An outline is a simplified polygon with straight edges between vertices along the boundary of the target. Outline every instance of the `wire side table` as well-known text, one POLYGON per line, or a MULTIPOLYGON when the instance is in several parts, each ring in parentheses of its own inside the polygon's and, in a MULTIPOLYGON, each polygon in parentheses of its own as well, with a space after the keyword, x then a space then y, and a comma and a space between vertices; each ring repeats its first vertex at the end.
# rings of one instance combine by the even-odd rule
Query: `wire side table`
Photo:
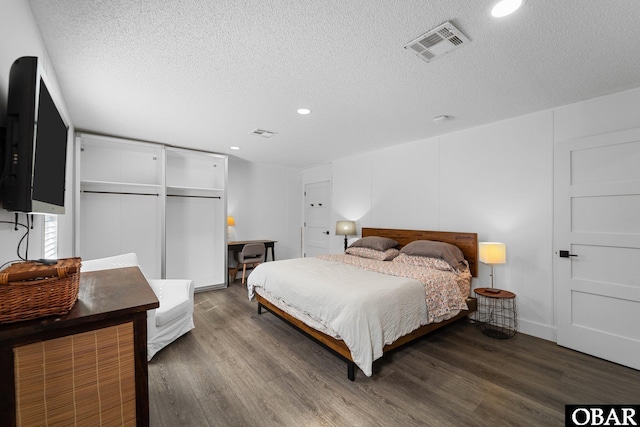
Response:
POLYGON ((474 291, 478 298, 478 308, 475 318, 475 325, 482 333, 490 337, 501 339, 505 339, 513 337, 517 331, 517 318, 516 295, 508 291, 491 288, 477 288, 474 291))

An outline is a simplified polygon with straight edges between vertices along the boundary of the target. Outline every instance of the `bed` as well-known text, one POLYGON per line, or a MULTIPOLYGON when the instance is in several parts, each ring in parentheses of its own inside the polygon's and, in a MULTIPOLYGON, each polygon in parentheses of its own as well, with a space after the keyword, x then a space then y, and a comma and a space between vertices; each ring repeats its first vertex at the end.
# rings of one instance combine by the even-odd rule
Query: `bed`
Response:
MULTIPOLYGON (((372 374, 372 363, 385 353, 453 322, 463 319, 477 308, 476 299, 469 297, 471 277, 477 277, 478 259, 477 234, 473 233, 367 228, 362 228, 362 241, 395 239, 398 248, 412 256, 410 248, 426 242, 442 242, 443 246, 454 245, 460 260, 460 270, 454 268, 455 274, 443 272, 425 278, 423 269, 405 266, 397 262, 416 258, 405 254, 398 255, 396 249, 389 249, 384 252, 396 251, 391 261, 362 259, 358 256, 337 254, 318 257, 263 263, 253 271, 248 280, 249 298, 257 300, 259 315, 264 308, 327 347, 347 362, 347 376, 353 382, 357 365, 368 377, 372 374), (439 284, 454 279, 456 284, 439 284)), ((349 253, 359 253, 350 248, 349 253)))

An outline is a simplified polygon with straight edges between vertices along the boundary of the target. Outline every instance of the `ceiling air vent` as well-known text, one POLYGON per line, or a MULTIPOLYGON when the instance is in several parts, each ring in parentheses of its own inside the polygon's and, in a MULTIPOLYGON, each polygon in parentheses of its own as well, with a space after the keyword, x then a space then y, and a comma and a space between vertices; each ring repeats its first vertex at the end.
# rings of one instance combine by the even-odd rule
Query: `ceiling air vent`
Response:
POLYGON ((271 131, 260 129, 255 129, 251 134, 260 136, 264 138, 269 138, 275 135, 277 133, 271 131))
POLYGON ((461 46, 468 44, 471 41, 463 34, 450 22, 447 22, 422 35, 404 46, 410 53, 414 53, 422 60, 429 62, 440 57, 461 46))

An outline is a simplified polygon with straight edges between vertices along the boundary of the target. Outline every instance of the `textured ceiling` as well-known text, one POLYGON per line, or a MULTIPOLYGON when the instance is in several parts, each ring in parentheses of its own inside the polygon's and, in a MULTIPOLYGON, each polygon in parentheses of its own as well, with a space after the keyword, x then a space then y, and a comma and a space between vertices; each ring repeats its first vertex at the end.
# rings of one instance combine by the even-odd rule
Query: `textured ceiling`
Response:
POLYGON ((417 140, 640 86, 640 0, 529 0, 517 13, 499 21, 488 14, 494 0, 255 0, 233 1, 189 0, 29 0, 75 127, 82 130, 232 154, 248 160, 294 167, 308 167, 357 153, 417 140), (449 20, 472 41, 429 64, 403 50, 404 44, 449 20), (268 140, 251 134, 257 127, 278 133, 268 140), (313 113, 305 117, 295 113, 298 107, 309 107, 313 113), (433 117, 444 114, 453 119, 434 124, 433 117), (230 151, 232 144, 241 147, 241 151, 230 151))

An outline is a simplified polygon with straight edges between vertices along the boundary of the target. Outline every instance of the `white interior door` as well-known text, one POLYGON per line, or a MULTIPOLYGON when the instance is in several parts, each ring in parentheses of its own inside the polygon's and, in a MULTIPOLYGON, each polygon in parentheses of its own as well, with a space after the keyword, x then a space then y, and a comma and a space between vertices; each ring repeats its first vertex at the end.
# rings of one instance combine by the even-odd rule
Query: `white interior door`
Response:
POLYGON ((558 344, 640 370, 640 166, 640 128, 561 142, 555 148, 555 210, 554 214, 555 240, 554 274, 556 290, 558 344))
POLYGON ((329 253, 330 235, 330 181, 322 181, 324 182, 311 183, 305 185, 304 201, 305 205, 304 238, 304 256, 309 257, 329 253))

